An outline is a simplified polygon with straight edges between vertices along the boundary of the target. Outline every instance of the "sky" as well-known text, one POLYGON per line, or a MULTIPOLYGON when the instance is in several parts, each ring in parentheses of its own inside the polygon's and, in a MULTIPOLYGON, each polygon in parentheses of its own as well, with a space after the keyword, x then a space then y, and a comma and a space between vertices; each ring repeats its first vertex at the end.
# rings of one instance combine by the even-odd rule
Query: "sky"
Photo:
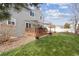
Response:
POLYGON ((44 22, 49 23, 51 23, 57 25, 64 25, 65 23, 69 23, 69 21, 71 18, 72 14, 72 10, 70 6, 70 4, 60 4, 56 3, 50 4, 51 3, 47 4, 49 3, 45 3, 41 5, 41 8, 40 8, 44 17, 44 22))

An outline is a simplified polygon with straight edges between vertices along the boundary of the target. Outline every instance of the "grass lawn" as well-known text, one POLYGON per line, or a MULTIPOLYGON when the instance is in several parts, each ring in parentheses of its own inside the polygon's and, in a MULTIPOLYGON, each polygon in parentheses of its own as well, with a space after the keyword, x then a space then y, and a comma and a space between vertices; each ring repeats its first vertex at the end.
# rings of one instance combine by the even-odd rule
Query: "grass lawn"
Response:
POLYGON ((48 36, 44 37, 39 40, 36 40, 28 44, 24 45, 23 45, 20 47, 10 51, 1 53, 0 55, 5 56, 56 56, 54 55, 59 56, 61 56, 66 55, 64 56, 68 55, 66 56, 75 55, 79 55, 79 36, 75 35, 67 34, 57 34, 59 35, 54 36, 56 35, 52 36, 48 36))

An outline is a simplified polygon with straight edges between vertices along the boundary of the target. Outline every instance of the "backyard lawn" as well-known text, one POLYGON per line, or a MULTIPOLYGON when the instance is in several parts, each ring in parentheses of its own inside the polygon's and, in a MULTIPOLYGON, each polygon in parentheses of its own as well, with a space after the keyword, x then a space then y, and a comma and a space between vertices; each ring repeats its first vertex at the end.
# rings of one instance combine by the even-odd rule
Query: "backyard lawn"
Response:
POLYGON ((66 56, 67 55, 68 56, 72 55, 70 56, 75 55, 79 55, 79 36, 70 34, 59 34, 55 35, 49 36, 44 37, 39 40, 36 40, 29 43, 30 44, 23 45, 20 47, 10 51, 6 52, 0 53, 1 56, 61 56, 65 55, 66 56))

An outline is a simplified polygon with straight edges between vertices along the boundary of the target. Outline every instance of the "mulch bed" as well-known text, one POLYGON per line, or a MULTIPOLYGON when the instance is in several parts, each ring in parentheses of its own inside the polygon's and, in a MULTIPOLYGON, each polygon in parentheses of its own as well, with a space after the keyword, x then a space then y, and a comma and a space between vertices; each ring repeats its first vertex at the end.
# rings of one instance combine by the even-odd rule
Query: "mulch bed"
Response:
POLYGON ((16 48, 24 44, 26 44, 34 40, 34 37, 27 36, 29 37, 21 37, 7 41, 1 44, 0 45, 0 52, 3 52, 8 51, 12 49, 16 48))

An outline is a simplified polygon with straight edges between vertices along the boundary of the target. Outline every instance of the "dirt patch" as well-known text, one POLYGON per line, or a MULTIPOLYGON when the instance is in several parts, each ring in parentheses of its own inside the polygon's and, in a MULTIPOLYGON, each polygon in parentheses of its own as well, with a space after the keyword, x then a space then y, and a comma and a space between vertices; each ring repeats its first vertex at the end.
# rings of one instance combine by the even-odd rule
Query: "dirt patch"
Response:
POLYGON ((21 37, 17 38, 12 40, 14 41, 9 41, 5 42, 2 44, 0 44, 0 52, 8 51, 17 47, 19 47, 24 44, 26 44, 34 40, 35 40, 35 38, 31 36, 32 37, 28 36, 22 36, 24 37, 21 37))

